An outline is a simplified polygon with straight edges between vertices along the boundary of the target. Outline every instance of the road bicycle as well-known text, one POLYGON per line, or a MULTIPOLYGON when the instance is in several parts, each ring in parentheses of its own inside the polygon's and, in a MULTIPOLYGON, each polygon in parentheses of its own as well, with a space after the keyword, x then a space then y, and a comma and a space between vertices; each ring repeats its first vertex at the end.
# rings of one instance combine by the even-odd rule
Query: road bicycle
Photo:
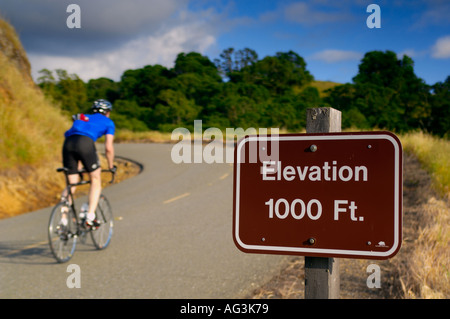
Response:
MULTIPOLYGON (((52 210, 48 226, 48 238, 51 251, 56 260, 60 263, 64 263, 71 259, 75 251, 78 239, 82 242, 86 242, 87 233, 90 233, 94 246, 99 250, 107 248, 110 242, 113 232, 113 216, 111 206, 107 198, 101 193, 96 211, 96 218, 100 225, 96 228, 86 227, 85 220, 76 209, 74 197, 72 191, 72 187, 89 184, 91 180, 83 180, 83 173, 87 173, 84 169, 77 172, 81 177, 79 182, 71 185, 68 178, 68 168, 58 168, 56 172, 64 172, 68 197, 62 199, 52 210)), ((102 170, 102 172, 110 172, 112 176, 110 183, 114 183, 115 174, 115 170, 102 170)))

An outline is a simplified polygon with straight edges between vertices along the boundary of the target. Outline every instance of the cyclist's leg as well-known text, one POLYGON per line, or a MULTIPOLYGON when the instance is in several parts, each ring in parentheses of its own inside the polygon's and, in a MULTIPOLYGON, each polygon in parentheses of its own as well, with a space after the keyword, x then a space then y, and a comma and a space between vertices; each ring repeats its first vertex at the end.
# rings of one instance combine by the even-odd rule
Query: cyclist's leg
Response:
POLYGON ((101 173, 100 162, 97 153, 94 141, 88 137, 84 136, 78 136, 76 146, 76 153, 78 157, 81 161, 84 167, 90 176, 89 204, 89 209, 87 215, 87 219, 92 221, 95 217, 95 212, 99 199, 101 191, 101 173))
MULTIPOLYGON (((66 138, 63 146, 62 152, 63 162, 63 166, 68 169, 68 178, 70 184, 74 184, 79 182, 80 178, 77 172, 83 167, 82 163, 79 155, 77 151, 78 145, 79 136, 71 136, 66 138)), ((63 199, 68 197, 68 190, 64 189, 61 196, 63 199)), ((76 187, 72 187, 71 191, 73 195, 75 193, 76 187)), ((68 198, 70 205, 71 198, 68 198)))
POLYGON ((95 211, 97 207, 102 188, 101 181, 101 168, 99 168, 89 173, 91 184, 90 182, 89 199, 89 210, 87 216, 88 219, 93 220, 95 217, 95 211))
MULTIPOLYGON (((80 177, 79 174, 72 174, 68 175, 69 184, 75 184, 79 182, 80 181, 80 177)), ((68 190, 66 187, 61 194, 61 199, 68 199, 70 205, 72 204, 71 202, 72 198, 70 197, 68 197, 68 190)), ((71 186, 71 192, 73 196, 74 192, 75 194, 76 188, 74 185, 72 188, 71 186)))

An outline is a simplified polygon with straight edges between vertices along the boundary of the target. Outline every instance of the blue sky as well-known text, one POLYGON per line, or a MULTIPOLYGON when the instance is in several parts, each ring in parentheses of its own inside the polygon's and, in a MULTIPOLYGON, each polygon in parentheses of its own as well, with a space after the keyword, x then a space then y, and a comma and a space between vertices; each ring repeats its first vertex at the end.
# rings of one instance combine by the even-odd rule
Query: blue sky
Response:
POLYGON ((392 50, 400 56, 406 54, 415 60, 415 73, 429 84, 445 80, 450 73, 450 0, 393 0, 389 1, 361 0, 312 0, 306 1, 284 0, 273 1, 263 0, 196 0, 2 0, 0 4, 0 14, 15 26, 25 47, 32 65, 33 77, 38 78, 37 71, 43 68, 54 69, 61 68, 78 75, 84 80, 105 76, 118 81, 125 70, 139 68, 149 64, 161 64, 171 68, 178 53, 196 51, 208 56, 212 60, 218 57, 223 50, 232 47, 236 49, 250 48, 256 51, 260 59, 278 52, 293 50, 305 59, 308 69, 317 80, 341 82, 351 82, 358 71, 358 66, 365 53, 372 50, 392 50), (66 22, 68 15, 67 6, 73 2, 80 6, 81 29, 68 29, 66 22), (372 3, 380 6, 381 28, 368 28, 366 21, 371 12, 366 12, 367 6, 372 3))

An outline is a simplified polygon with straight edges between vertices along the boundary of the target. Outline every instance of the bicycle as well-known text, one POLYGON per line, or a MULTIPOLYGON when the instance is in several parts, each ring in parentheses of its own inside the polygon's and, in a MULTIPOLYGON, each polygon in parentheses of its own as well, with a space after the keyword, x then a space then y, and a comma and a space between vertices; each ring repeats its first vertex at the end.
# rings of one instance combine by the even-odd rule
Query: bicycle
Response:
MULTIPOLYGON (((78 238, 84 243, 89 232, 97 250, 101 250, 107 248, 110 242, 113 232, 113 216, 111 206, 107 198, 101 193, 96 211, 96 219, 101 225, 94 229, 86 227, 84 218, 80 218, 80 214, 76 210, 74 197, 71 189, 75 186, 85 185, 91 182, 87 180, 83 180, 83 174, 87 171, 81 170, 77 172, 81 178, 79 182, 71 185, 68 178, 68 168, 58 168, 56 172, 63 172, 65 176, 67 193, 67 197, 61 200, 52 210, 48 226, 48 238, 51 251, 56 260, 60 263, 64 263, 71 259, 75 251, 78 238), (64 216, 66 223, 62 222, 64 216)), ((110 183, 114 183, 115 174, 115 170, 102 170, 102 172, 109 172, 113 175, 110 183)))

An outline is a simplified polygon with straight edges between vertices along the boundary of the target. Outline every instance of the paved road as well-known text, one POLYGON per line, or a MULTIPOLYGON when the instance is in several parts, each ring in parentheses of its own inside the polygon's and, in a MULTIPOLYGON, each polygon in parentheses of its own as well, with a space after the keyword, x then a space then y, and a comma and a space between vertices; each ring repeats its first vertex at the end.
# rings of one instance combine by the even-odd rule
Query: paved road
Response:
POLYGON ((241 298, 252 289, 273 276, 287 260, 286 256, 243 254, 234 245, 231 232, 232 212, 232 164, 174 164, 169 156, 173 145, 161 144, 118 144, 116 150, 117 154, 143 163, 144 169, 141 174, 104 190, 112 204, 116 220, 113 238, 110 247, 103 251, 96 251, 89 238, 86 244, 79 244, 72 260, 65 264, 57 264, 48 249, 46 229, 51 208, 45 209, 0 221, 0 298, 241 298), (81 288, 68 288, 66 282, 71 273, 67 272, 68 264, 77 264, 81 271, 81 288))

